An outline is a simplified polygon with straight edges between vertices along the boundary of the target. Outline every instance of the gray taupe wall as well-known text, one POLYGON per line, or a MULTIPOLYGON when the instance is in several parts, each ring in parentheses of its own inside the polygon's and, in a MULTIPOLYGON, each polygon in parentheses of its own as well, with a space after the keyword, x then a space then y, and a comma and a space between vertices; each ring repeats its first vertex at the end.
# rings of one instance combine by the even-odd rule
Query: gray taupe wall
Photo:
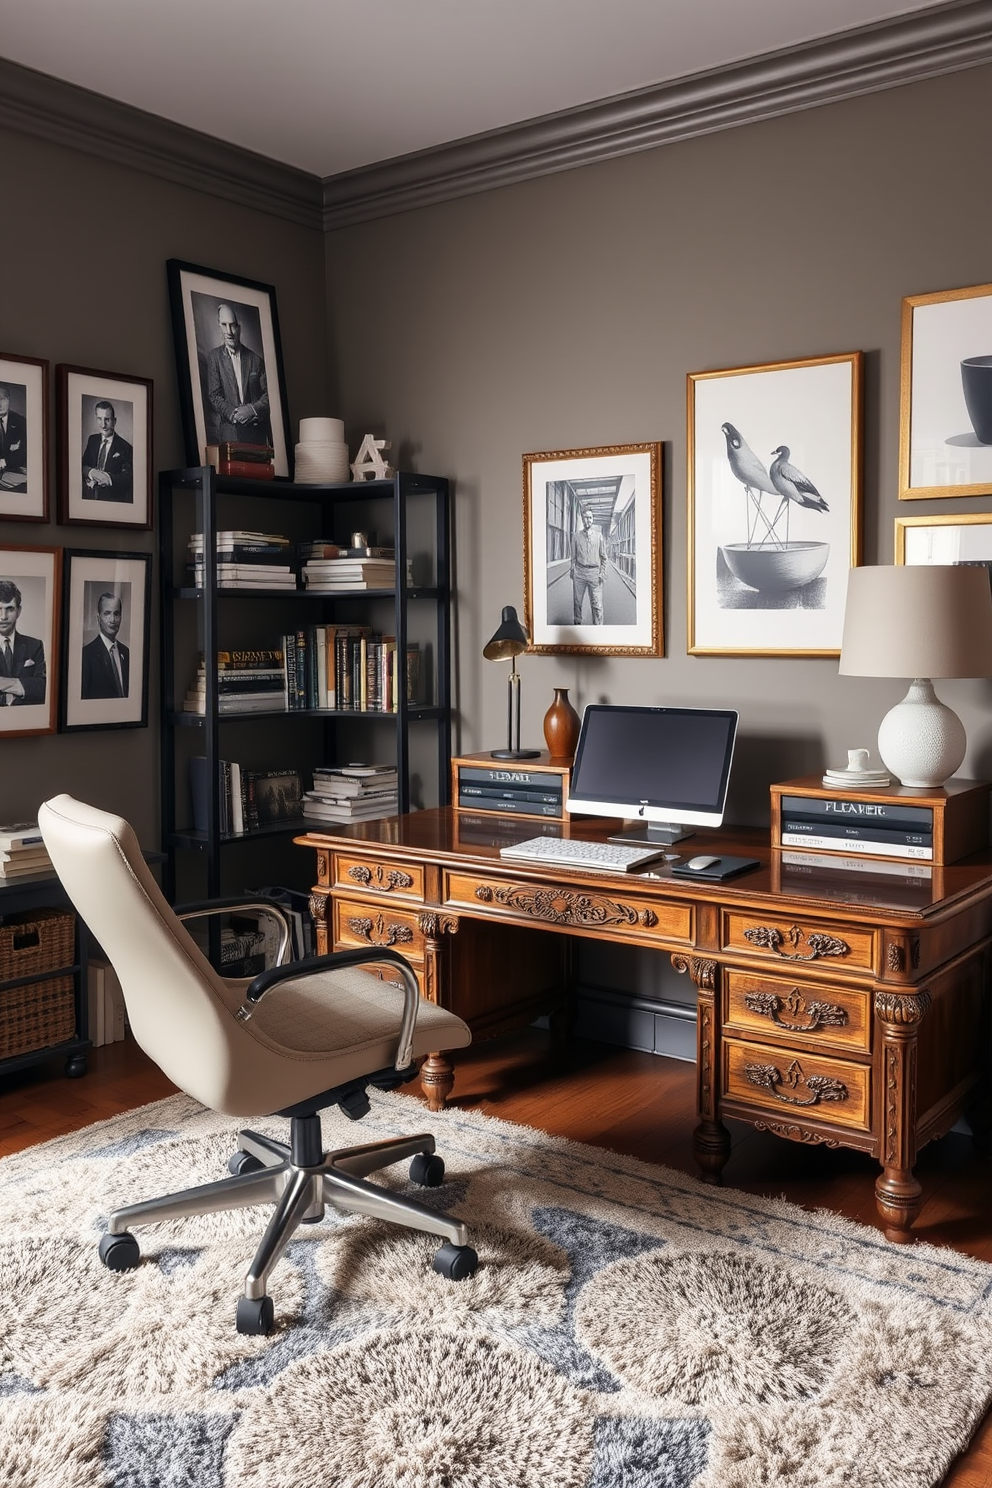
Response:
MULTIPOLYGON (((15 164, 19 198, 0 226, 0 350, 49 359, 53 393, 56 362, 153 378, 155 469, 185 465, 164 261, 176 257, 277 285, 290 404, 295 413, 320 410, 325 403, 322 234, 272 216, 54 143, 7 132, 4 159, 15 164)), ((159 846, 157 587, 153 606, 150 726, 144 730, 112 730, 3 740, 0 744, 0 821, 32 815, 45 797, 64 790, 131 818, 145 846, 159 846)), ((86 549, 154 551, 156 534, 105 527, 42 525, 0 522, 0 544, 44 545, 86 549)))
MULTIPOLYGON (((483 663, 480 653, 505 604, 522 602, 521 453, 629 441, 664 440, 665 654, 663 661, 533 656, 522 660, 524 735, 537 745, 553 685, 568 685, 578 706, 594 700, 733 705, 740 708, 742 737, 731 808, 736 820, 767 821, 769 782, 844 762, 848 746, 875 744, 878 720, 906 689, 901 683, 839 678, 833 660, 692 658, 686 655, 686 373, 862 349, 866 352, 864 559, 892 562, 894 515, 992 507, 988 501, 897 502, 900 306, 902 296, 992 280, 992 203, 986 142, 992 70, 983 67, 336 231, 326 239, 332 403, 354 435, 380 425, 419 470, 451 474, 456 482, 460 741, 465 751, 494 747, 504 736, 505 667, 483 663)), ((992 769, 992 682, 942 683, 941 693, 964 717, 971 741, 964 772, 987 777, 992 769)))
MULTIPOLYGON (((320 410, 345 417, 352 444, 368 429, 385 428, 405 465, 456 479, 460 745, 481 750, 502 741, 506 668, 481 662, 481 650, 505 603, 522 603, 521 453, 528 451, 658 439, 664 441, 665 657, 660 660, 524 658, 525 733, 536 744, 553 684, 568 685, 577 704, 599 699, 731 704, 742 712, 742 739, 731 811, 737 819, 766 820, 768 781, 840 761, 848 745, 873 742, 879 715, 901 692, 901 684, 838 678, 835 661, 689 658, 686 647, 685 373, 859 348, 867 352, 865 559, 891 562, 898 432, 900 298, 905 294, 989 281, 992 208, 985 144, 992 69, 984 67, 336 231, 327 236, 259 210, 26 134, 7 137, 24 189, 20 210, 0 231, 0 349, 151 378, 155 381, 155 465, 166 469, 183 459, 164 263, 171 255, 270 282, 277 289, 292 422, 320 410)), ((0 820, 33 812, 45 795, 65 788, 128 813, 149 845, 157 843, 157 674, 153 668, 150 728, 2 741, 0 820)), ((992 774, 991 683, 976 680, 941 685, 970 730, 969 772, 992 774)), ((151 550, 154 535, 3 522, 0 542, 151 550)), ((911 513, 952 510, 956 503, 902 503, 911 513)))

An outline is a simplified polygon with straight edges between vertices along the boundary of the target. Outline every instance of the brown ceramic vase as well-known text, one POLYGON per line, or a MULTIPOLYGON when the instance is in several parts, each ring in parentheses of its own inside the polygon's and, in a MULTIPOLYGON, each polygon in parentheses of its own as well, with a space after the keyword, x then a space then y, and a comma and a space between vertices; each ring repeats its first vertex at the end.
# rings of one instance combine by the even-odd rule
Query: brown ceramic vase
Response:
POLYGON ((573 760, 580 729, 580 717, 568 700, 568 689, 556 687, 554 691, 554 699, 545 716, 543 724, 544 737, 552 760, 558 763, 569 763, 573 760))

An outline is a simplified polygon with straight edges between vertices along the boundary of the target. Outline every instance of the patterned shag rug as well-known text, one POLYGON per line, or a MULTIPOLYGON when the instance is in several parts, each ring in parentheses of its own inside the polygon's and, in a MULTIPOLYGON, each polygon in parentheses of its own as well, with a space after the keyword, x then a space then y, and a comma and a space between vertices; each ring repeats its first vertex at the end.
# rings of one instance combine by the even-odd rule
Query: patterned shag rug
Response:
MULTIPOLYGON (((436 1242, 374 1221, 333 1216, 303 1230, 270 1280, 279 1326, 268 1339, 238 1335, 234 1308, 264 1220, 261 1209, 138 1230, 144 1261, 134 1273, 111 1274, 96 1257, 102 1217, 115 1205, 224 1175, 238 1125, 177 1096, 0 1162, 0 1482, 8 1488, 757 1488, 917 1488, 938 1483, 973 1431, 992 1397, 992 1267, 934 1247, 896 1248, 874 1231, 785 1204, 703 1186, 691 1177, 455 1109, 433 1118, 408 1096, 375 1096, 372 1114, 356 1126, 334 1112, 323 1118, 327 1146, 432 1128, 449 1169, 444 1188, 416 1193, 465 1219, 482 1262, 475 1278, 456 1284, 439 1278, 429 1264, 436 1242)), ((284 1122, 245 1123, 282 1134, 284 1122)), ((403 1164, 387 1180, 406 1187, 403 1164)))

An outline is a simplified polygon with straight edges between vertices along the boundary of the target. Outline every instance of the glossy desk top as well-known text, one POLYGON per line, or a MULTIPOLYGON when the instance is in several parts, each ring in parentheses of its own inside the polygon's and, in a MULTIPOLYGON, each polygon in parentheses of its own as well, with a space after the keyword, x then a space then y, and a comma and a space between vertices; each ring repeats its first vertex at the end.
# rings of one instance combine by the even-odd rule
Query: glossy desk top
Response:
POLYGON ((928 916, 954 911, 973 899, 992 898, 992 850, 947 866, 915 862, 897 865, 871 859, 850 868, 823 864, 824 854, 771 849, 768 831, 755 828, 695 829, 694 834, 670 850, 688 859, 700 853, 756 857, 761 866, 722 882, 691 880, 673 876, 669 865, 659 860, 632 874, 601 873, 557 865, 538 866, 500 857, 499 848, 540 835, 601 841, 622 828, 620 822, 577 817, 560 822, 477 813, 446 807, 360 823, 313 826, 294 840, 305 847, 364 845, 382 855, 485 864, 517 878, 607 882, 699 899, 749 901, 788 898, 827 908, 861 910, 865 915, 928 916))

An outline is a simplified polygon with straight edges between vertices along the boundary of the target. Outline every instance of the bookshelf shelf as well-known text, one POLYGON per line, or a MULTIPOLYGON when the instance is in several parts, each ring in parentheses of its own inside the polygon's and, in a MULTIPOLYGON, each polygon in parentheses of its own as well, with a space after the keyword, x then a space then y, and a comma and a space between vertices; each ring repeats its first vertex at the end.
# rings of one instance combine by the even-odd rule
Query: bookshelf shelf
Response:
MULTIPOLYGON (((397 767, 399 812, 412 810, 414 777, 420 805, 445 805, 449 799, 451 720, 450 669, 450 492, 448 479, 400 472, 386 480, 316 485, 219 477, 207 466, 159 473, 162 622, 162 831, 167 860, 163 877, 166 893, 174 899, 181 853, 193 854, 207 881, 199 886, 208 896, 238 890, 236 846, 267 836, 284 837, 300 830, 300 819, 233 835, 222 832, 220 763, 230 759, 253 771, 294 770, 307 790, 314 766, 368 759, 397 767), (399 686, 395 709, 299 707, 278 707, 229 712, 221 709, 216 667, 205 666, 201 685, 205 712, 185 712, 182 704, 202 658, 211 659, 220 651, 281 649, 283 636, 332 625, 368 627, 394 639, 399 658, 415 646, 419 654, 419 692, 410 696, 399 686), (217 584, 217 533, 228 530, 279 533, 295 544, 315 539, 344 546, 356 530, 375 534, 371 543, 395 548, 397 575, 412 571, 417 583, 378 589, 219 588, 217 584), (207 759, 206 830, 191 830, 190 759, 207 759), (202 533, 203 583, 193 585, 187 544, 192 533, 202 533), (255 723, 255 729, 229 729, 234 724, 255 723)), ((379 691, 369 670, 369 696, 379 691)))

